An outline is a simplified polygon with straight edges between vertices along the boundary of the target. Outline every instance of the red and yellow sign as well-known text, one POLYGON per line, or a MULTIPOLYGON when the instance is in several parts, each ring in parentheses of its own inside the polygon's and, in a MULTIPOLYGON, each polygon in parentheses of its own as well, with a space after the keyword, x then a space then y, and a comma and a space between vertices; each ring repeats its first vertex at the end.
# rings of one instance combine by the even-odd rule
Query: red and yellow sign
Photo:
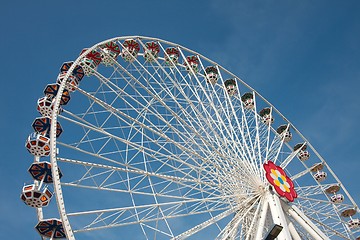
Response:
POLYGON ((292 203, 297 196, 297 194, 294 188, 294 185, 292 181, 286 174, 284 170, 279 166, 275 165, 272 161, 268 161, 268 162, 263 164, 266 173, 266 177, 269 182, 275 189, 277 193, 281 196, 287 198, 292 203))

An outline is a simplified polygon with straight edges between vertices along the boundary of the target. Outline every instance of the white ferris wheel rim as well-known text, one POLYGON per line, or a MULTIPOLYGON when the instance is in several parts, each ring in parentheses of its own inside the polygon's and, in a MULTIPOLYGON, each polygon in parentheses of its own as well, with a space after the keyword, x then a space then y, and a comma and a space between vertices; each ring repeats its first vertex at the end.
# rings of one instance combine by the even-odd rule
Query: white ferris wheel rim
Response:
MULTIPOLYGON (((64 79, 68 78, 74 69, 87 54, 102 45, 110 41, 118 42, 126 39, 145 40, 160 42, 170 46, 173 46, 197 56, 202 59, 204 59, 209 63, 218 67, 222 71, 235 78, 252 91, 255 96, 263 101, 286 122, 291 126, 291 129, 302 138, 304 143, 311 149, 326 167, 327 169, 337 182, 341 184, 342 189, 354 207, 358 211, 357 205, 335 174, 331 169, 326 162, 305 137, 297 130, 293 124, 289 121, 269 102, 257 92, 234 74, 222 67, 217 63, 209 59, 194 51, 174 43, 155 38, 140 36, 127 36, 123 37, 118 37, 106 40, 96 44, 81 54, 74 62, 68 71, 64 79)), ((64 229, 67 235, 68 239, 75 239, 71 225, 65 207, 62 190, 61 181, 59 176, 57 158, 57 151, 56 124, 52 124, 51 123, 50 140, 50 149, 51 147, 50 159, 52 167, 52 171, 55 195, 59 213, 64 226, 64 229)), ((52 122, 56 123, 57 121, 60 104, 61 96, 66 86, 66 81, 62 81, 57 95, 55 99, 55 103, 52 115, 52 122)), ((38 214, 41 218, 42 213, 38 214)))

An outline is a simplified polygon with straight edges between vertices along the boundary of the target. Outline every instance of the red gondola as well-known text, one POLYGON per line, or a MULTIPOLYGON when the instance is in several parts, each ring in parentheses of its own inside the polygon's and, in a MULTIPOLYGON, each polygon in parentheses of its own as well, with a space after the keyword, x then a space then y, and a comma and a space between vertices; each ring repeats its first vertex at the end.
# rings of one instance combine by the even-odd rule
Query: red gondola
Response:
POLYGON ((114 62, 118 57, 120 53, 120 49, 119 45, 114 42, 111 41, 106 43, 101 46, 102 50, 101 55, 102 63, 107 66, 113 65, 114 62))
POLYGON ((198 72, 199 61, 198 57, 194 55, 195 56, 190 56, 186 57, 186 60, 184 61, 184 65, 187 71, 190 72, 191 72, 191 68, 193 72, 196 73, 198 72))
POLYGON ((172 65, 176 65, 178 63, 179 55, 179 51, 178 49, 174 47, 170 47, 165 50, 166 52, 165 57, 164 55, 165 63, 170 66, 172 65))
POLYGON ((152 42, 146 42, 145 45, 146 46, 144 50, 144 57, 147 62, 152 62, 159 57, 160 47, 158 43, 154 41, 150 41, 152 42))
POLYGON ((126 39, 122 45, 123 45, 123 49, 122 50, 121 55, 124 60, 128 62, 133 62, 137 56, 140 50, 140 48, 139 43, 132 39, 126 39))

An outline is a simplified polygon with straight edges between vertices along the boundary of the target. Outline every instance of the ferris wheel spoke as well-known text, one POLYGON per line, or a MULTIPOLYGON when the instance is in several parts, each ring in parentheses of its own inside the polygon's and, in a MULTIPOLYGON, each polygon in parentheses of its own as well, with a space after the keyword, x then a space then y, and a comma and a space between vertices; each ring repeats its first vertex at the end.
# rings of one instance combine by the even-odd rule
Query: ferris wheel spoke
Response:
POLYGON ((247 199, 243 205, 243 206, 247 206, 245 207, 240 209, 235 215, 235 216, 228 224, 219 234, 216 239, 221 239, 221 240, 230 238, 231 239, 235 237, 238 229, 239 229, 240 225, 241 225, 241 229, 245 228, 246 230, 246 224, 241 224, 242 221, 246 218, 250 216, 252 220, 254 217, 251 211, 254 211, 254 208, 258 209, 259 208, 258 203, 260 197, 256 197, 258 198, 251 199, 247 199))
MULTIPOLYGON (((189 179, 189 182, 200 183, 210 187, 212 186, 216 186, 217 184, 213 182, 209 179, 205 177, 198 178, 194 178, 197 176, 193 176, 187 172, 182 172, 183 170, 185 171, 186 169, 176 171, 176 172, 178 176, 181 172, 182 177, 175 176, 169 175, 164 175, 164 173, 158 172, 148 172, 133 166, 128 166, 124 164, 120 163, 117 162, 111 159, 88 152, 85 151, 80 149, 76 149, 91 156, 95 156, 100 159, 106 160, 108 162, 114 162, 118 165, 122 165, 121 171, 128 172, 135 174, 139 174, 145 176, 153 176, 174 181, 175 182, 180 179, 185 182, 188 182, 186 179, 189 179), (186 177, 191 177, 189 178, 186 177)), ((75 164, 79 164, 78 163, 82 164, 86 166, 93 166, 101 168, 104 166, 102 164, 98 164, 83 162, 84 161, 74 160, 76 161, 71 163, 75 164)), ((113 166, 109 166, 110 169, 117 169, 117 168, 113 166)), ((67 146, 64 144, 59 143, 60 145, 64 145, 69 148, 73 148, 71 146, 67 146)), ((60 159, 60 161, 68 161, 70 160, 60 159)), ((172 172, 166 171, 170 174, 172 172)))
POLYGON ((282 148, 283 142, 283 141, 282 137, 276 135, 272 141, 269 139, 271 142, 270 146, 268 150, 268 155, 267 153, 266 159, 275 161, 274 162, 274 164, 277 160, 277 158, 282 148))
POLYGON ((216 185, 208 184, 200 179, 196 181, 192 180, 187 181, 186 179, 157 173, 147 172, 140 170, 127 169, 114 167, 105 167, 102 165, 65 159, 60 159, 60 161, 79 165, 87 167, 85 173, 80 175, 73 180, 66 182, 64 180, 63 184, 69 186, 75 186, 101 190, 106 191, 131 192, 138 194, 157 195, 161 194, 164 197, 179 197, 179 191, 183 191, 182 198, 193 197, 200 194, 205 194, 208 196, 219 195, 216 185), (149 186, 145 187, 141 185, 144 181, 151 181, 150 177, 156 179, 156 183, 152 183, 151 186, 158 189, 156 193, 149 191, 149 186), (132 175, 127 175, 127 178, 122 177, 121 172, 132 175), (126 185, 127 181, 131 182, 132 185, 126 185))
MULTIPOLYGON (((197 121, 195 119, 192 121, 197 121)), ((223 147, 225 147, 224 145, 223 147)), ((206 131, 205 130, 205 132, 206 132, 206 131)))
MULTIPOLYGON (((289 155, 285 160, 281 162, 280 166, 284 169, 286 168, 289 163, 293 160, 295 156, 297 156, 299 152, 301 149, 301 147, 295 151, 291 152, 289 155)), ((295 180, 300 177, 304 175, 310 171, 310 169, 306 170, 305 170, 291 177, 292 180, 295 180)), ((303 146, 306 144, 304 143, 302 146, 303 146)))
MULTIPOLYGON (((252 130, 251 128, 252 120, 247 117, 247 115, 246 111, 243 107, 243 104, 240 104, 242 112, 241 113, 242 116, 244 116, 243 118, 242 125, 245 126, 245 133, 244 134, 244 130, 240 131, 243 132, 242 135, 242 136, 245 140, 244 141, 246 148, 250 148, 251 152, 252 152, 252 156, 250 156, 250 161, 254 162, 253 163, 253 169, 254 167, 256 173, 259 174, 259 169, 255 166, 257 166, 256 157, 256 145, 255 141, 252 140, 253 133, 254 131, 254 127, 252 130), (250 147, 248 146, 249 144, 250 146, 250 147), (246 133, 246 137, 245 135, 246 133)), ((248 111, 248 115, 250 112, 250 116, 252 113, 249 111, 248 111)), ((233 111, 234 111, 234 107, 232 106, 233 111)), ((256 126, 256 122, 255 121, 255 126, 256 126)), ((244 127, 240 127, 243 129, 244 127)), ((259 128, 255 127, 257 129, 259 128)), ((240 90, 239 93, 240 95, 240 90)))
MULTIPOLYGON (((173 235, 173 234, 170 230, 170 233, 168 233, 164 231, 161 230, 158 226, 158 222, 159 222, 161 221, 157 221, 155 225, 156 226, 151 226, 148 224, 144 223, 140 223, 140 225, 146 227, 151 230, 155 232, 153 233, 160 233, 168 237, 172 237, 173 235)), ((155 235, 156 237, 156 234, 152 234, 155 235)), ((146 232, 145 235, 147 235, 146 232)))
MULTIPOLYGON (((257 111, 257 107, 256 96, 254 91, 252 91, 253 98, 254 104, 254 110, 246 110, 249 112, 254 114, 255 115, 254 119, 255 123, 255 131, 256 129, 254 136, 254 145, 256 150, 257 148, 257 151, 255 150, 254 149, 255 157, 257 152, 257 163, 258 169, 262 169, 262 165, 264 161, 261 152, 261 141, 259 129, 259 120, 260 120, 256 115, 257 111)), ((265 177, 263 173, 263 171, 260 172, 262 172, 261 176, 263 180, 265 177)), ((255 160, 256 161, 256 157, 255 160)), ((256 164, 256 162, 254 163, 256 164)))
MULTIPOLYGON (((192 181, 195 182, 204 182, 209 181, 210 185, 217 185, 211 179, 206 177, 206 175, 205 175, 200 178, 190 175, 191 171, 202 172, 204 173, 205 169, 201 168, 198 170, 191 168, 185 169, 187 168, 183 168, 175 171, 176 172, 167 170, 165 173, 170 173, 174 172, 173 176, 180 173, 184 176, 180 179, 186 179, 186 177, 189 177, 193 179, 192 181)), ((131 168, 130 170, 126 170, 126 171, 134 173, 144 173, 144 175, 152 175, 147 172, 142 170, 143 169, 136 168, 136 166, 128 166, 117 162, 105 157, 106 156, 101 156, 87 152, 87 154, 96 156, 101 159, 103 159, 109 162, 114 162, 120 165, 127 166, 126 169, 131 168)), ((158 170, 162 169, 159 167, 154 174, 156 176, 161 176, 162 173, 158 170)), ((163 161, 163 164, 167 162, 166 157, 163 161)), ((66 145, 59 142, 60 145, 66 145)), ((175 176, 175 178, 179 179, 181 178, 175 176)), ((81 150, 77 149, 80 151, 85 152, 84 150, 81 150)), ((67 146, 68 148, 72 148, 71 146, 67 146)), ((99 166, 94 164, 93 166, 99 166)), ((110 167, 111 169, 115 167, 110 167)), ((126 167, 122 168, 125 169, 125 168, 126 167)), ((211 167, 210 170, 212 170, 211 167)), ((85 164, 87 163, 82 163, 85 164)), ((87 164, 90 165, 92 164, 87 164)))
POLYGON ((236 222, 241 218, 241 212, 239 211, 237 212, 235 212, 234 216, 231 220, 223 229, 218 235, 216 238, 217 239, 235 239, 235 236, 238 230, 239 226, 235 226, 236 222))
MULTIPOLYGON (((251 140, 250 139, 251 131, 249 127, 249 120, 246 118, 244 110, 237 116, 236 115, 232 102, 229 103, 230 107, 233 112, 237 127, 234 129, 235 133, 240 132, 240 135, 242 140, 238 139, 236 139, 236 141, 241 149, 243 153, 241 157, 247 162, 252 164, 249 164, 254 175, 258 175, 259 173, 259 169, 255 166, 257 166, 256 161, 256 155, 255 151, 256 151, 251 140), (241 124, 238 119, 242 119, 241 124)), ((241 110, 242 106, 240 103, 241 109, 240 107, 241 110)))
MULTIPOLYGON (((152 211, 152 210, 160 207, 171 210, 171 214, 177 214, 186 210, 183 209, 179 210, 182 207, 186 205, 189 211, 193 210, 199 206, 210 203, 217 207, 221 205, 221 210, 223 210, 223 205, 224 205, 222 197, 212 197, 204 199, 190 199, 178 201, 167 202, 145 205, 140 205, 128 207, 113 208, 109 209, 105 209, 89 211, 69 213, 67 214, 72 217, 76 216, 104 214, 104 213, 123 212, 127 211, 131 212, 136 209, 143 211, 142 209, 147 212, 152 211), (190 208, 188 204, 193 204, 190 208)), ((212 209, 212 211, 216 211, 220 209, 212 209)))
MULTIPOLYGON (((162 118, 162 115, 157 114, 153 112, 150 112, 157 116, 159 119, 160 120, 164 121, 166 123, 166 120, 162 118)), ((137 101, 137 104, 141 105, 141 103, 136 100, 129 95, 127 95, 131 98, 133 99, 131 100, 137 101)), ((150 111, 150 109, 149 111, 148 106, 143 106, 143 108, 147 110, 149 113, 150 111)), ((168 122, 166 125, 169 127, 171 126, 168 122)), ((172 130, 178 130, 174 128, 173 128, 172 130)), ((175 115, 175 117, 179 118, 179 117, 175 115)), ((136 88, 134 87, 133 87, 134 89, 136 88)), ((122 89, 118 90, 121 91, 121 90, 122 89)), ((152 104, 147 104, 150 105, 152 104)), ((135 108, 134 110, 136 110, 135 108)), ((152 100, 153 102, 153 99, 152 100)))
POLYGON ((253 147, 253 154, 254 156, 252 161, 258 172, 258 175, 260 175, 261 169, 259 166, 261 166, 262 162, 263 162, 261 152, 261 145, 258 119, 258 118, 253 116, 256 115, 256 107, 255 96, 254 99, 254 110, 244 110, 243 121, 246 124, 247 128, 247 136, 248 140, 247 141, 251 142, 251 143, 253 147))
POLYGON ((73 180, 72 183, 78 182, 78 183, 84 180, 95 177, 95 175, 89 176, 88 175, 92 168, 102 169, 96 175, 109 175, 97 186, 101 187, 110 185, 106 185, 105 184, 110 176, 111 177, 115 172, 125 172, 145 177, 153 177, 161 179, 168 182, 188 186, 191 184, 201 184, 203 191, 205 191, 205 187, 211 189, 217 189, 218 185, 210 182, 207 182, 202 179, 190 179, 183 177, 178 177, 164 174, 160 173, 157 173, 146 171, 139 169, 135 169, 116 167, 106 165, 98 164, 87 162, 76 160, 62 158, 58 158, 58 161, 84 166, 90 167, 88 171, 84 174, 82 176, 79 180, 73 180))
MULTIPOLYGON (((85 185, 68 183, 65 182, 60 184, 63 186, 68 187, 81 188, 89 190, 103 191, 119 193, 125 193, 129 194, 129 190, 126 190, 117 188, 113 188, 107 187, 108 188, 85 185)), ((158 192, 157 196, 160 197, 162 197, 168 199, 189 199, 191 200, 195 198, 180 196, 175 195, 159 194, 158 192)), ((149 192, 137 191, 132 191, 131 194, 135 195, 144 196, 148 196, 153 197, 154 194, 149 192)))
MULTIPOLYGON (((240 114, 238 116, 235 112, 234 107, 230 98, 230 96, 226 95, 225 95, 224 99, 225 104, 230 106, 232 112, 235 119, 237 123, 238 128, 237 128, 240 133, 240 134, 242 141, 239 139, 237 139, 237 141, 241 150, 240 153, 242 153, 241 156, 243 158, 250 162, 253 160, 252 155, 250 151, 250 149, 247 143, 245 134, 241 125, 238 121, 238 118, 242 118, 240 114)), ((219 78, 224 82, 222 75, 219 72, 219 78)), ((253 171, 256 175, 257 170, 258 169, 253 167, 253 171)), ((242 104, 240 104, 240 109, 242 109, 242 104)))
MULTIPOLYGON (((189 165, 187 162, 188 169, 184 168, 178 169, 174 169, 174 176, 176 172, 177 175, 181 174, 184 177, 189 177, 195 179, 195 181, 199 181, 198 177, 196 176, 192 176, 191 172, 193 171, 201 173, 203 173, 202 178, 201 176, 202 181, 208 181, 211 183, 217 185, 211 179, 207 177, 206 171, 208 171, 212 172, 213 170, 212 166, 208 167, 200 166, 200 169, 195 166, 189 165)), ((95 154, 81 149, 75 148, 69 145, 59 142, 59 144, 68 147, 66 148, 76 149, 76 150, 87 154, 92 156, 96 156, 97 158, 106 160, 108 162, 113 162, 117 165, 128 166, 126 167, 131 168, 132 171, 136 172, 143 171, 135 166, 131 166, 125 165, 125 164, 108 158, 103 155, 95 154)), ((164 158, 162 159, 165 159, 161 162, 165 163, 169 157, 170 156, 159 156, 158 159, 164 158)), ((147 154, 152 157, 153 155, 149 153, 145 152, 147 154)), ((155 172, 155 173, 159 173, 159 169, 158 168, 155 172)), ((165 172, 172 173, 169 170, 165 172)), ((178 155, 173 157, 178 158, 178 155)), ((173 165, 170 165, 171 168, 173 168, 173 165)), ((146 150, 144 147, 143 150, 145 149, 146 150)))
MULTIPOLYGON (((271 144, 271 146, 269 152, 270 152, 268 158, 270 159, 274 159, 274 162, 275 164, 277 160, 278 162, 278 157, 280 153, 283 148, 284 141, 285 137, 285 135, 276 134, 275 132, 275 136, 271 144)), ((288 123, 286 130, 284 131, 288 131, 290 126, 288 123)))
POLYGON ((87 225, 74 231, 75 232, 91 231, 105 228, 122 227, 128 225, 137 225, 140 223, 155 223, 159 221, 165 221, 170 219, 191 217, 191 216, 207 214, 211 212, 228 211, 228 207, 224 206, 220 203, 203 202, 203 200, 198 203, 191 204, 182 202, 169 203, 140 206, 118 209, 112 209, 92 212, 70 213, 69 217, 81 217, 85 215, 94 215, 94 219, 87 225), (203 205, 208 204, 212 206, 210 210, 206 210, 203 205), (161 208, 166 215, 160 216, 159 212, 161 208), (135 215, 135 209, 137 210, 135 215))
MULTIPOLYGON (((267 161, 270 159, 268 158, 269 152, 270 137, 271 129, 271 124, 270 121, 267 125, 267 132, 265 140, 266 139, 265 157, 265 161, 267 161)), ((270 108, 270 117, 272 117, 272 108, 270 108)))
MULTIPOLYGON (((191 87, 190 91, 192 91, 192 93, 196 96, 197 96, 196 91, 195 93, 191 87)), ((207 115, 209 116, 206 118, 212 119, 211 115, 207 115)), ((179 85, 175 82, 173 82, 173 85, 179 85)), ((214 107, 212 108, 215 109, 215 113, 217 113, 216 109, 214 107)), ((220 129, 218 130, 222 133, 223 131, 220 129)), ((179 70, 176 68, 179 73, 181 74, 179 70)), ((225 131, 227 128, 227 126, 225 126, 225 131)), ((200 102, 203 100, 199 99, 200 102)), ((222 118, 219 119, 222 120, 222 118)), ((195 77, 197 80, 196 76, 195 77)), ((222 106, 221 104, 220 107, 222 106)), ((186 96, 185 94, 184 96, 186 96)), ((225 125, 224 123, 223 125, 225 125)), ((190 103, 191 105, 191 102, 190 103)))
POLYGON ((257 126, 257 122, 254 123, 254 120, 250 118, 253 118, 251 110, 244 110, 242 117, 243 126, 244 124, 246 127, 246 132, 247 134, 242 133, 244 139, 244 143, 249 142, 249 145, 251 145, 252 152, 252 156, 250 160, 253 164, 253 166, 256 170, 257 175, 261 174, 260 173, 259 168, 257 167, 261 161, 261 155, 260 151, 261 151, 260 145, 257 145, 256 137, 254 137, 255 139, 254 141, 251 137, 256 136, 257 136, 259 128, 257 126), (254 135, 254 131, 256 131, 255 133, 254 135))
POLYGON ((330 184, 315 185, 299 187, 296 188, 297 193, 298 191, 299 196, 306 197, 317 195, 321 195, 324 194, 325 189, 327 189, 327 188, 335 185, 339 185, 339 183, 328 183, 330 184))
POLYGON ((230 204, 229 199, 234 196, 238 197, 242 195, 238 194, 232 195, 221 195, 216 191, 207 188, 199 184, 191 185, 185 185, 177 183, 175 184, 179 185, 174 190, 174 183, 166 181, 156 183, 151 187, 159 189, 155 192, 150 191, 150 186, 146 187, 137 187, 138 184, 144 183, 145 180, 150 182, 149 179, 144 177, 140 181, 133 177, 129 177, 128 181, 134 181, 136 180, 139 182, 131 183, 135 185, 130 187, 125 185, 127 181, 123 180, 116 181, 108 184, 109 185, 99 186, 93 178, 91 180, 95 183, 91 184, 88 182, 63 182, 62 184, 63 186, 76 187, 101 191, 111 192, 128 193, 147 196, 157 196, 170 199, 172 198, 179 199, 191 199, 199 197, 201 195, 206 194, 207 197, 217 196, 221 196, 224 200, 230 204), (163 187, 164 183, 167 186, 163 187))
POLYGON ((231 220, 223 229, 218 235, 216 239, 220 240, 231 239, 236 239, 239 229, 241 229, 241 231, 247 231, 247 221, 246 219, 250 218, 255 219, 255 215, 254 217, 252 217, 250 212, 247 216, 244 216, 244 212, 246 212, 246 209, 241 209, 236 212, 231 220), (242 222, 242 223, 240 227, 240 222, 242 222))
POLYGON ((334 234, 338 236, 343 236, 349 233, 347 231, 343 226, 348 223, 342 221, 337 211, 341 209, 335 208, 333 204, 329 203, 322 204, 317 201, 313 201, 305 200, 299 207, 308 218, 315 221, 313 222, 320 227, 328 236, 334 234))
MULTIPOLYGON (((137 120, 139 119, 134 119, 130 116, 128 115, 124 116, 130 120, 128 121, 133 121, 138 124, 141 123, 137 120)), ((158 134, 160 137, 161 135, 162 137, 161 132, 157 127, 158 126, 152 125, 154 127, 154 131, 155 130, 159 132, 158 134)), ((144 125, 144 123, 142 123, 141 127, 145 126, 144 125)), ((135 109, 134 109, 134 110, 138 111, 135 109)), ((173 128, 172 130, 174 130, 173 128)), ((168 138, 167 140, 169 140, 168 138)), ((147 123, 148 125, 148 122, 147 123)))
POLYGON ((246 234, 247 236, 246 240, 248 240, 251 238, 249 237, 254 237, 256 232, 255 229, 256 231, 255 223, 258 219, 260 214, 259 213, 260 210, 262 206, 260 203, 262 202, 258 202, 254 215, 252 217, 251 223, 248 230, 246 234))
MULTIPOLYGON (((210 103, 214 102, 212 100, 198 79, 198 78, 195 74, 194 79, 198 80, 197 81, 201 91, 198 92, 203 92, 212 107, 217 117, 218 121, 222 121, 221 122, 226 131, 229 136, 232 136, 229 130, 227 129, 237 129, 241 130, 240 124, 238 120, 238 115, 235 111, 233 106, 232 103, 229 98, 227 99, 230 104, 229 104, 231 109, 227 108, 227 109, 224 108, 224 104, 220 104, 219 106, 221 110, 221 112, 225 114, 222 117, 217 110, 218 108, 219 107, 212 104, 210 103), (233 123, 232 119, 235 119, 235 126, 233 123), (225 119, 229 120, 226 122, 223 120, 225 119)), ((231 141, 240 143, 240 139, 239 139, 237 134, 234 135, 235 139, 231 141)), ((242 157, 243 158, 247 159, 247 157, 244 151, 239 152, 242 157)), ((216 97, 218 102, 222 102, 217 95, 214 96, 216 97)), ((202 63, 200 59, 199 61, 202 66, 202 63)), ((235 152, 237 148, 233 148, 235 152)), ((227 103, 227 101, 224 102, 227 103)))
POLYGON ((302 211, 308 216, 312 216, 316 215, 316 217, 318 217, 323 220, 334 220, 339 223, 339 217, 337 213, 333 211, 333 205, 330 203, 320 204, 316 204, 319 202, 317 201, 310 201, 308 200, 303 202, 300 207, 301 207, 302 211))
MULTIPOLYGON (((196 129, 194 127, 191 128, 196 129)), ((206 146, 209 144, 205 145, 206 146)), ((204 132, 206 132, 205 130, 204 132)), ((194 122, 194 121, 193 120, 193 122, 194 122)))
MULTIPOLYGON (((83 115, 84 116, 85 116, 91 112, 91 111, 94 112, 93 107, 95 103, 96 102, 90 102, 89 106, 83 115)), ((80 141, 81 142, 88 138, 88 135, 90 131, 89 129, 84 135, 80 141)), ((99 92, 102 88, 102 84, 101 83, 95 92, 99 92)), ((97 118, 96 119, 96 115, 94 115, 96 125, 99 126, 99 122, 97 118)), ((62 110, 65 112, 69 114, 71 114, 72 113, 66 110, 62 110)), ((82 118, 81 118, 77 116, 76 115, 77 119, 79 119, 81 121, 84 119, 82 118)), ((75 88, 78 90, 78 87, 75 88)), ((74 114, 73 116, 75 116, 74 114)))
MULTIPOLYGON (((249 172, 252 172, 253 170, 253 169, 248 167, 250 166, 244 163, 247 163, 247 161, 245 161, 245 160, 247 156, 245 155, 244 154, 241 150, 240 152, 239 152, 241 156, 240 159, 244 159, 244 161, 242 161, 243 167, 243 168, 248 169, 249 172)), ((228 145, 233 146, 237 146, 233 143, 238 143, 236 144, 240 143, 239 139, 236 140, 235 138, 235 142, 233 141, 228 143, 228 145)), ((230 127, 227 127, 232 125, 225 126, 227 125, 224 122, 223 125, 225 128, 226 129, 230 127)), ((237 156, 236 158, 238 158, 237 156)), ((241 148, 241 145, 240 146, 241 148)))
MULTIPOLYGON (((335 204, 328 199, 326 200, 324 200, 316 198, 306 197, 302 196, 298 196, 298 198, 303 200, 304 202, 308 201, 311 202, 311 201, 315 203, 315 202, 319 204, 325 204, 330 205, 334 207, 335 207, 337 212, 341 212, 342 210, 352 208, 353 206, 353 205, 345 203, 337 203, 335 204)), ((337 214, 333 214, 337 216, 339 215, 337 214)))
POLYGON ((219 221, 233 213, 234 213, 234 211, 233 209, 229 209, 211 218, 206 221, 201 223, 190 229, 180 234, 173 238, 171 239, 174 240, 178 240, 185 239, 195 234, 213 224, 215 224, 219 221))
MULTIPOLYGON (((165 186, 161 192, 163 196, 168 196, 169 192, 164 192, 166 189, 169 185, 177 184, 181 185, 176 189, 189 189, 192 191, 198 191, 202 193, 214 194, 207 191, 214 191, 214 186, 207 185, 203 180, 199 179, 195 181, 193 180, 191 184, 184 179, 176 178, 170 176, 166 176, 158 173, 154 173, 145 172, 141 170, 137 169, 130 169, 132 170, 124 169, 119 170, 124 171, 130 173, 136 173, 134 178, 138 184, 145 179, 145 177, 151 176, 155 176, 157 178, 163 179, 163 181, 158 183, 159 184, 163 183, 167 183, 168 186, 165 186), (141 180, 136 180, 140 178, 141 176, 141 180), (203 181, 206 184, 202 184, 203 181)), ((95 180, 90 182, 92 183, 95 182, 95 186, 91 186, 100 190, 115 191, 122 191, 117 188, 111 188, 111 186, 116 185, 116 186, 124 182, 124 180, 118 180, 114 182, 108 183, 104 185, 103 177, 101 179, 102 182, 96 184, 96 179, 94 179, 94 175, 90 175, 85 178, 95 180)), ((77 163, 83 164, 89 166, 96 167, 101 165, 76 161, 77 163)), ((68 185, 74 186, 75 182, 80 188, 79 180, 71 182, 66 184, 68 185)), ((139 189, 135 189, 137 194, 141 194, 143 190, 139 189)), ((105 172, 106 173, 110 176, 114 171, 109 172, 107 169, 105 172)), ((101 172, 97 174, 102 176, 104 172, 101 172)), ((111 169, 117 169, 114 167, 108 167, 111 169)), ((128 190, 122 190, 125 192, 128 190)), ((87 172, 83 177, 86 176, 87 172)))
POLYGON ((309 216, 307 217, 315 223, 322 227, 327 236, 331 237, 337 235, 335 236, 341 237, 345 239, 349 239, 349 233, 345 231, 344 230, 344 226, 341 222, 337 222, 333 225, 329 225, 322 222, 321 219, 316 218, 309 216), (339 226, 341 227, 338 227, 339 226))
MULTIPOLYGON (((156 90, 152 87, 154 86, 149 86, 153 91, 155 93, 151 93, 152 96, 157 98, 157 100, 165 107, 167 107, 167 111, 168 110, 173 113, 174 116, 177 116, 178 119, 182 119, 174 113, 170 108, 165 105, 167 104, 162 101, 159 101, 161 99, 158 94, 156 90)), ((179 105, 182 109, 184 109, 181 104, 179 104, 175 97, 170 93, 168 89, 164 88, 163 90, 168 92, 166 93, 171 97, 173 101, 179 105)), ((136 78, 132 76, 131 79, 136 80, 137 84, 138 84, 144 88, 144 89, 148 89, 148 88, 143 86, 136 78)), ((193 123, 195 122, 196 124, 196 121, 190 120, 192 121, 187 121, 193 123)), ((163 88, 163 86, 157 82, 157 84, 163 88)), ((127 72, 128 75, 131 75, 131 73, 127 72)), ((156 80, 155 77, 154 80, 156 80)), ((136 88, 134 87, 133 87, 134 89, 136 88)), ((150 91, 148 90, 147 90, 148 92, 150 91)))
MULTIPOLYGON (((234 146, 239 146, 239 147, 244 149, 243 152, 244 152, 243 155, 240 156, 244 163, 246 162, 247 168, 249 168, 249 173, 251 173, 254 175, 258 175, 258 170, 255 163, 256 162, 255 158, 251 155, 250 150, 252 151, 249 147, 245 140, 244 140, 242 144, 240 141, 235 141, 236 145, 234 146), (244 147, 241 146, 243 143, 244 147)), ((245 139, 244 132, 244 131, 240 129, 243 127, 240 127, 238 131, 239 131, 241 136, 245 139)))
MULTIPOLYGON (((105 132, 101 129, 97 129, 83 124, 78 122, 78 124, 84 127, 86 127, 91 128, 91 129, 104 134, 108 134, 110 136, 115 138, 115 136, 111 135, 110 134, 105 132)), ((123 142, 128 143, 131 143, 128 140, 122 139, 122 143, 123 142)), ((179 144, 176 144, 176 146, 182 148, 180 149, 184 149, 184 147, 179 144)), ((161 146, 159 147, 166 151, 168 151, 162 146, 161 146)), ((143 146, 139 146, 139 150, 141 148, 145 148, 143 146)), ((197 155, 198 155, 198 154, 194 152, 191 154, 197 155)), ((117 136, 117 140, 120 140, 121 140, 121 139, 119 139, 117 136)), ((142 124, 140 123, 139 123, 140 125, 142 124)))
MULTIPOLYGON (((83 123, 77 122, 66 117, 62 116, 62 118, 75 123, 81 126, 82 127, 87 128, 99 133, 103 134, 108 137, 109 137, 133 147, 138 150, 142 150, 145 149, 154 154, 161 155, 164 157, 169 156, 167 155, 162 155, 160 152, 146 148, 140 144, 138 143, 133 143, 126 139, 115 136, 114 135, 107 132, 100 128, 91 126, 91 125, 83 123)), ((163 150, 167 151, 169 151, 162 147, 164 146, 159 145, 163 150)), ((196 153, 193 155, 197 155, 196 153)), ((156 141, 153 142, 156 143, 156 141)), ((69 146, 71 145, 66 145, 69 146)))
POLYGON ((254 111, 249 110, 247 111, 253 114, 252 120, 254 125, 253 127, 257 131, 253 134, 252 138, 258 139, 258 143, 253 145, 257 146, 259 154, 259 163, 260 167, 263 163, 263 161, 268 160, 268 156, 270 148, 271 140, 271 133, 272 127, 271 129, 271 124, 265 124, 260 116, 257 114, 256 110, 256 106, 254 103, 254 111))

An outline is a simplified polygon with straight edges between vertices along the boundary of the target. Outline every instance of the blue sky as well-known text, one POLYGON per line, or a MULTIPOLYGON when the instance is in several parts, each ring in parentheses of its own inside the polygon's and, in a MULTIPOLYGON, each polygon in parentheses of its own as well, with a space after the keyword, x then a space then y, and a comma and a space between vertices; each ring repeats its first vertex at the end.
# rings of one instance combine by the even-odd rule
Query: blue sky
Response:
POLYGON ((57 1, 7 1, 1 3, 0 18, 0 50, 3 56, 0 60, 2 91, 0 96, 2 104, 1 133, 1 160, 0 177, 3 184, 0 208, 0 239, 36 239, 37 235, 33 228, 35 224, 35 214, 18 199, 23 183, 30 180, 27 170, 32 159, 24 147, 25 140, 30 132, 33 119, 37 117, 36 104, 46 84, 54 82, 62 62, 75 59, 81 50, 103 40, 117 36, 136 35, 151 36, 174 42, 194 50, 217 62, 237 75, 259 92, 284 114, 308 139, 329 164, 358 203, 360 199, 357 174, 360 170, 359 148, 360 90, 360 1, 276 1, 272 0, 260 1, 215 0, 203 1, 136 1, 57 1))

